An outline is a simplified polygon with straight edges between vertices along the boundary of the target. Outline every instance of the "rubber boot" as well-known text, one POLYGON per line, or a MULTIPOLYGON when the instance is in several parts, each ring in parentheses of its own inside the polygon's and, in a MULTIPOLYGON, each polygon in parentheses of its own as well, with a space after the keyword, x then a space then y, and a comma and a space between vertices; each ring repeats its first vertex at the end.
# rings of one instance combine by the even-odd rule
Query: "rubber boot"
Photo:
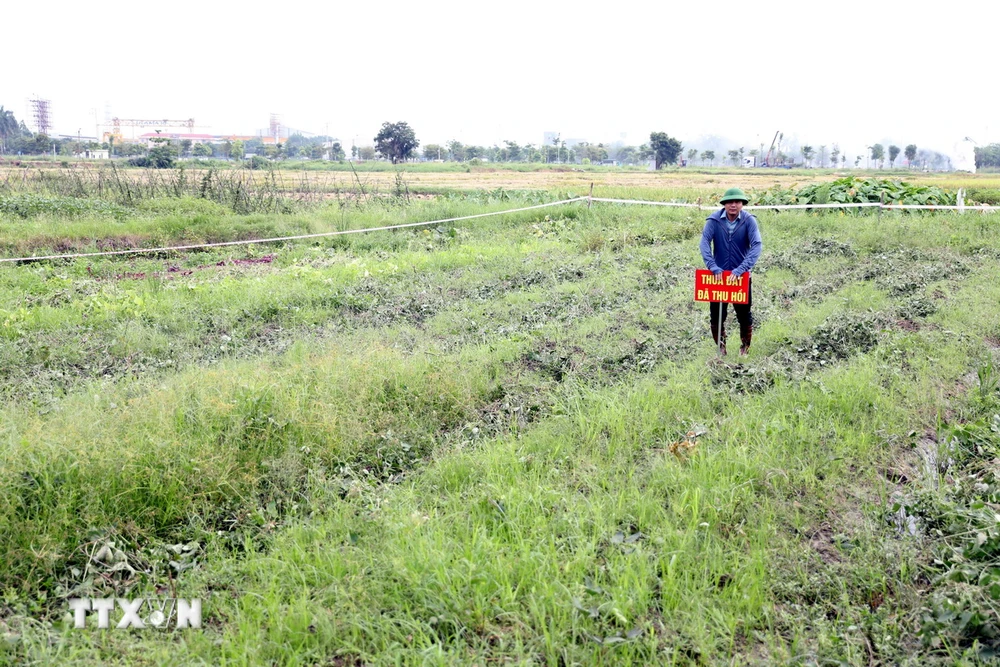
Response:
POLYGON ((751 323, 750 325, 741 325, 740 330, 741 345, 740 352, 741 356, 747 356, 752 340, 753 327, 751 323))
POLYGON ((712 329, 712 334, 714 342, 718 345, 720 355, 725 356, 727 355, 726 346, 726 336, 725 325, 722 325, 718 331, 714 326, 712 329))

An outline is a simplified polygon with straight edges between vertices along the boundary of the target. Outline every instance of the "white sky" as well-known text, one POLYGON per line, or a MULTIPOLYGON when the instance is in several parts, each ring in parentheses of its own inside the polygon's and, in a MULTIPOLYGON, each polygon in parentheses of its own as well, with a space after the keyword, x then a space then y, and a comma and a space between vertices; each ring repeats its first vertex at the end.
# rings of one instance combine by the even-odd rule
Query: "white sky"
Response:
POLYGON ((839 144, 852 157, 874 141, 948 151, 966 135, 983 144, 1000 139, 996 72, 1000 59, 991 38, 1000 15, 1000 3, 961 1, 934 3, 840 0, 836 2, 650 2, 626 0, 610 3, 511 0, 506 2, 394 1, 248 3, 178 0, 167 4, 112 0, 58 3, 45 12, 36 4, 18 1, 5 9, 3 49, 9 60, 0 78, 0 103, 27 121, 26 99, 35 95, 51 100, 56 133, 93 135, 108 102, 114 117, 196 119, 198 133, 251 133, 268 125, 269 113, 280 113, 285 126, 337 136, 346 146, 370 144, 383 121, 408 121, 423 145, 456 139, 465 143, 540 142, 544 130, 590 141, 644 143, 652 131, 665 131, 691 148, 715 134, 730 148, 769 146, 776 129, 785 133, 785 146, 839 144))

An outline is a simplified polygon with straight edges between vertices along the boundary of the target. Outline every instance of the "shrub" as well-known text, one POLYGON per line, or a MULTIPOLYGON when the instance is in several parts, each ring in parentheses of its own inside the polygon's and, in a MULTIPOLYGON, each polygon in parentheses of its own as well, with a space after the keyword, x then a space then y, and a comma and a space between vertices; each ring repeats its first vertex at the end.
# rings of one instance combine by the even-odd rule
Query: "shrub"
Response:
POLYGON ((247 164, 248 168, 258 170, 264 170, 272 168, 271 162, 266 157, 255 155, 248 160, 247 164))
POLYGON ((1000 189, 986 188, 969 188, 966 193, 965 200, 967 204, 987 204, 993 206, 1000 205, 1000 189))

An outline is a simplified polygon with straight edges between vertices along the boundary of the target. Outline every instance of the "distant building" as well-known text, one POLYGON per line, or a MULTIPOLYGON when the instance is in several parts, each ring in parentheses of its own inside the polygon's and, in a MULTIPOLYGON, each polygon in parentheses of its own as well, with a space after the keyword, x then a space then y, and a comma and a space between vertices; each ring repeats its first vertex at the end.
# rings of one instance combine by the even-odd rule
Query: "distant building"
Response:
POLYGON ((961 141, 954 144, 952 149, 951 162, 955 170, 976 173, 975 156, 975 142, 967 137, 961 141))
POLYGON ((75 158, 88 159, 95 159, 102 160, 109 159, 109 150, 105 149, 86 149, 74 154, 75 158))
POLYGON ((193 143, 222 144, 226 142, 239 140, 245 142, 252 140, 259 140, 265 145, 273 145, 277 143, 283 143, 283 138, 276 141, 274 137, 250 135, 216 135, 193 133, 180 133, 156 132, 143 134, 136 140, 152 145, 155 138, 168 139, 172 141, 178 141, 189 140, 193 143))
POLYGON ((74 135, 66 134, 54 134, 49 136, 50 139, 61 140, 68 140, 84 142, 96 141, 98 138, 79 134, 74 135))

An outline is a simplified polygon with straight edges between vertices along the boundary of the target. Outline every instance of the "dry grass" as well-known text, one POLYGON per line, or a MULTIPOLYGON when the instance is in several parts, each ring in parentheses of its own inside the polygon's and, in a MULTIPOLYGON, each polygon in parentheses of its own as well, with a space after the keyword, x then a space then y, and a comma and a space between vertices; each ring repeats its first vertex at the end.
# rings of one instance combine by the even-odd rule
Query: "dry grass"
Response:
MULTIPOLYGON (((784 188, 834 180, 848 175, 864 176, 869 175, 952 189, 961 187, 1000 188, 1000 174, 930 173, 897 171, 742 169, 731 168, 670 170, 657 172, 627 171, 585 171, 567 164, 564 170, 547 169, 529 172, 508 170, 498 167, 471 167, 469 172, 438 172, 402 170, 407 186, 412 193, 454 190, 539 190, 585 192, 593 182, 598 197, 610 191, 633 190, 654 190, 711 196, 735 184, 749 191, 779 186, 784 188)), ((359 189, 381 192, 391 191, 397 184, 396 171, 368 172, 361 163, 357 173, 338 171, 304 171, 281 169, 275 172, 277 187, 283 191, 325 193, 352 192, 359 189)), ((100 169, 98 165, 75 166, 68 170, 54 166, 43 168, 0 168, 0 184, 19 185, 53 171, 86 171, 100 169)), ((197 182, 206 170, 187 169, 188 180, 197 182)), ((147 178, 156 171, 129 170, 129 176, 147 178)))

